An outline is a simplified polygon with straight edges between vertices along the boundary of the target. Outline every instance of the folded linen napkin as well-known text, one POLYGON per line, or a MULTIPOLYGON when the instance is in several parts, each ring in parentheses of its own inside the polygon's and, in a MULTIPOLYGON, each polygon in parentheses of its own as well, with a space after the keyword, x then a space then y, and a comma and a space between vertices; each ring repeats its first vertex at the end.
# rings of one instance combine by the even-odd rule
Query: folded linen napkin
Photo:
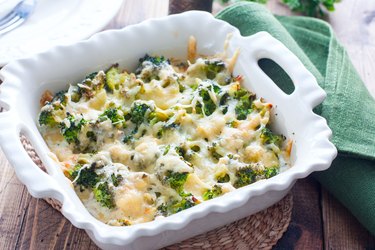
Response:
MULTIPOLYGON (((364 85, 344 49, 337 41, 330 26, 325 22, 314 18, 300 17, 273 16, 264 6, 254 3, 240 3, 228 7, 219 13, 216 17, 228 22, 239 29, 242 35, 247 36, 260 31, 266 31, 282 42, 297 56, 316 78, 321 87, 327 92, 327 99, 314 111, 327 119, 329 125, 333 132, 333 142, 339 150, 339 155, 328 170, 314 173, 314 177, 330 192, 349 209, 358 220, 371 232, 375 235, 375 102, 364 85)), ((284 89, 281 85, 289 86, 290 80, 267 60, 262 67, 280 87, 284 89)))

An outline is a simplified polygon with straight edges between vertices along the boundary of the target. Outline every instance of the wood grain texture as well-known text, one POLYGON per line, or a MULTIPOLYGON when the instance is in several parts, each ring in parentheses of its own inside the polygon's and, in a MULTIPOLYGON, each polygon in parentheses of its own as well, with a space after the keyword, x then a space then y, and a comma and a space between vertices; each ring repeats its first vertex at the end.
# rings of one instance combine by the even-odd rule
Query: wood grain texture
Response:
POLYGON ((323 249, 323 241, 324 235, 322 221, 322 216, 320 200, 320 186, 313 178, 305 178, 307 179, 299 180, 292 189, 293 199, 293 208, 291 222, 287 230, 274 249, 314 249, 318 250, 323 249))
POLYGON ((0 249, 14 249, 17 244, 20 232, 22 229, 26 214, 29 207, 29 203, 31 198, 26 189, 17 179, 14 172, 5 157, 2 151, 0 150, 0 213, 0 249))
POLYGON ((83 249, 81 248, 90 249, 98 249, 94 243, 90 239, 84 231, 76 228, 57 211, 44 201, 45 200, 31 198, 30 203, 25 215, 22 228, 19 234, 19 237, 16 245, 16 249, 83 249))
MULTIPOLYGON (((0 249, 98 249, 84 231, 76 228, 59 213, 43 201, 31 197, 24 186, 18 181, 11 167, 0 149, 0 249)), ((308 178, 297 182, 293 189, 294 199, 294 208, 291 223, 286 233, 274 249, 375 249, 375 238, 364 229, 350 213, 329 194, 320 188, 319 184, 308 178)), ((371 92, 375 95, 375 1, 361 0, 343 0, 337 5, 337 10, 329 15, 328 20, 332 25, 339 39, 347 50, 357 70, 371 92)), ((105 29, 118 28, 137 23, 148 18, 164 16, 168 10, 168 0, 126 0, 118 15, 105 29)), ((267 5, 274 14, 290 14, 289 10, 280 4, 278 0, 269 0, 267 5)), ((218 11, 220 7, 215 4, 214 11, 218 11)))
POLYGON ((350 214, 348 210, 341 205, 335 198, 326 191, 322 189, 322 211, 324 226, 325 249, 349 249, 353 250, 368 249, 375 249, 375 238, 350 214))

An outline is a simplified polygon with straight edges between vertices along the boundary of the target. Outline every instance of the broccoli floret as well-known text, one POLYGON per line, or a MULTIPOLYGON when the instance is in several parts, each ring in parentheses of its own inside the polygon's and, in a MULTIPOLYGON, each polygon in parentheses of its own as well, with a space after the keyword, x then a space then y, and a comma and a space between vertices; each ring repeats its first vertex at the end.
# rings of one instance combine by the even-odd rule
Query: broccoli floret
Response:
POLYGON ((169 60, 167 59, 163 56, 149 56, 147 53, 144 57, 139 59, 139 62, 140 66, 141 66, 143 62, 147 61, 152 63, 153 65, 158 66, 162 65, 164 63, 170 64, 169 60))
POLYGON ((81 118, 82 119, 77 119, 72 115, 68 113, 66 120, 67 118, 68 120, 68 127, 67 125, 64 121, 60 123, 60 126, 61 132, 65 139, 69 144, 72 143, 79 143, 78 137, 80 132, 83 125, 87 123, 87 121, 85 119, 81 118))
POLYGON ((221 60, 206 60, 205 63, 204 72, 205 70, 206 76, 207 78, 212 80, 213 79, 215 78, 218 73, 225 69, 225 63, 221 60))
POLYGON ((148 111, 151 111, 151 109, 148 105, 144 103, 134 102, 130 112, 129 115, 130 113, 131 119, 130 117, 131 122, 132 122, 138 126, 146 120, 148 119, 148 116, 146 116, 148 111))
POLYGON ((104 113, 99 116, 99 118, 100 120, 108 118, 113 123, 111 124, 116 125, 120 124, 120 125, 124 122, 125 122, 124 116, 123 116, 121 111, 119 109, 115 108, 112 107, 105 110, 104 113))
POLYGON ((179 124, 175 122, 169 122, 171 123, 164 124, 161 129, 157 132, 157 136, 159 139, 163 137, 163 136, 168 130, 178 128, 179 126, 179 124))
POLYGON ((106 84, 105 86, 107 90, 113 92, 114 89, 115 91, 116 85, 118 88, 118 80, 119 70, 117 66, 112 66, 106 73, 106 84))
POLYGON ((274 167, 266 168, 263 170, 255 170, 250 167, 252 166, 247 166, 236 171, 236 178, 237 178, 233 186, 237 188, 242 187, 248 185, 255 182, 257 179, 257 177, 262 179, 266 178, 267 179, 272 177, 278 174, 279 172, 279 168, 278 166, 274 167))
MULTIPOLYGON (((211 98, 209 93, 208 90, 204 89, 202 89, 199 91, 199 95, 202 97, 203 101, 203 112, 205 116, 210 116, 216 109, 216 105, 211 98)), ((197 111, 197 106, 196 109, 197 111)), ((198 114, 198 111, 197 112, 198 114)))
POLYGON ((172 188, 176 190, 179 194, 183 194, 183 186, 185 183, 187 179, 188 175, 188 173, 186 172, 181 173, 177 172, 168 171, 164 179, 170 186, 172 188))
POLYGON ((230 96, 227 92, 222 95, 221 95, 219 103, 220 109, 224 115, 225 114, 226 114, 228 110, 228 106, 227 104, 230 98, 230 96))
POLYGON ((82 82, 77 84, 78 89, 78 93, 79 95, 75 94, 77 95, 74 98, 74 100, 79 100, 81 96, 84 96, 88 98, 92 98, 95 94, 95 93, 103 88, 105 84, 105 79, 106 77, 103 71, 99 71, 101 72, 96 73, 96 75, 93 73, 86 77, 82 82))
POLYGON ((77 164, 74 168, 74 169, 71 173, 71 177, 74 181, 76 178, 75 184, 79 185, 80 186, 80 190, 83 191, 85 187, 86 188, 93 188, 100 179, 100 177, 96 174, 95 169, 93 166, 87 167, 83 167, 79 164, 77 164))
POLYGON ((221 106, 226 105, 228 100, 229 100, 229 96, 230 97, 228 93, 225 93, 221 96, 219 104, 221 106))
POLYGON ((195 110, 196 114, 203 114, 202 106, 203 105, 199 102, 198 101, 195 107, 195 110))
POLYGON ((266 168, 263 172, 264 175, 267 179, 277 175, 279 172, 279 167, 269 167, 271 168, 266 168))
POLYGON ((212 86, 212 88, 215 94, 216 93, 217 94, 221 92, 221 87, 213 83, 212 86))
POLYGON ((202 99, 202 103, 198 102, 195 107, 195 112, 198 114, 204 114, 205 116, 209 116, 215 111, 217 107, 215 103, 212 99, 210 95, 210 92, 212 92, 216 95, 217 94, 221 91, 221 88, 217 85, 211 81, 207 81, 210 83, 210 86, 205 87, 201 86, 203 85, 197 86, 199 93, 199 95, 202 99))
POLYGON ((207 90, 202 90, 200 93, 200 95, 203 99, 203 109, 204 113, 206 116, 210 116, 216 109, 216 105, 211 98, 207 90))
POLYGON ((263 143, 266 144, 274 144, 280 147, 282 143, 285 139, 286 138, 282 135, 277 135, 272 132, 269 128, 265 127, 261 130, 261 132, 260 137, 263 143))
POLYGON ((234 95, 233 97, 238 100, 240 100, 242 97, 247 95, 248 93, 249 95, 249 91, 245 90, 247 89, 242 88, 238 89, 235 93, 234 91, 234 95))
POLYGON ((58 101, 63 105, 65 106, 67 101, 67 99, 66 95, 67 91, 60 91, 56 93, 52 100, 52 103, 58 101))
MULTIPOLYGON (((129 133, 124 135, 123 140, 122 139, 123 143, 128 144, 126 143, 131 143, 136 142, 134 141, 138 138, 135 137, 135 135, 138 131, 138 128, 137 127, 134 129, 129 133)), ((145 130, 144 131, 145 133, 145 130)))
POLYGON ((102 131, 100 127, 98 127, 98 123, 96 122, 90 121, 92 122, 87 121, 84 125, 84 126, 78 133, 78 139, 73 146, 74 153, 95 153, 99 150, 101 142, 102 142, 103 138, 101 135, 102 131))
POLYGON ((204 193, 202 197, 203 197, 203 200, 209 200, 219 196, 222 194, 222 190, 220 186, 216 185, 214 185, 214 187, 212 189, 208 190, 204 193))
POLYGON ((161 215, 166 216, 177 213, 184 210, 192 207, 196 205, 196 204, 191 196, 187 197, 183 197, 180 201, 173 201, 166 204, 163 204, 158 207, 158 211, 161 215))
POLYGON ((94 196, 97 201, 104 207, 106 207, 110 209, 115 207, 114 199, 112 191, 111 191, 107 182, 103 182, 93 189, 94 196))
POLYGON ((161 68, 171 63, 163 56, 157 56, 153 57, 146 54, 144 57, 139 59, 139 64, 137 70, 136 68, 136 73, 138 77, 140 77, 143 81, 148 82, 149 82, 154 79, 159 80, 160 80, 159 76, 159 72, 161 68), (146 67, 148 71, 143 71, 146 67))
POLYGON ((238 120, 244 120, 248 117, 246 116, 251 113, 253 109, 252 108, 252 103, 255 97, 255 95, 248 91, 243 89, 241 89, 236 92, 234 97, 238 100, 237 104, 235 108, 235 112, 238 120))
POLYGON ((193 201, 188 197, 183 197, 181 200, 173 204, 169 209, 170 213, 172 214, 177 213, 184 210, 192 207, 196 205, 194 201, 193 201))
POLYGON ((124 73, 120 72, 118 64, 114 64, 106 73, 106 78, 105 87, 107 91, 112 92, 115 90, 118 90, 125 80, 126 76, 126 73, 124 73))
POLYGON ((168 211, 168 207, 169 209, 168 205, 163 203, 162 205, 161 203, 160 207, 159 205, 157 209, 159 214, 165 216, 166 216, 170 215, 168 211))
POLYGON ((226 114, 228 111, 228 106, 222 106, 224 107, 220 107, 222 108, 220 109, 223 114, 226 114))
POLYGON ((119 186, 119 185, 123 179, 123 176, 119 174, 115 175, 114 172, 111 176, 111 178, 112 182, 115 187, 119 186))
POLYGON ((216 176, 217 182, 220 183, 226 183, 230 181, 230 176, 228 174, 224 173, 224 174, 216 176))
POLYGON ((256 174, 253 169, 249 166, 247 166, 236 171, 236 175, 235 173, 236 179, 234 186, 235 188, 239 188, 250 184, 255 182, 256 178, 256 174))
POLYGON ((55 119, 52 111, 44 110, 39 114, 39 120, 38 118, 39 124, 40 126, 45 125, 49 127, 54 127, 54 126, 58 125, 58 121, 57 123, 55 119))

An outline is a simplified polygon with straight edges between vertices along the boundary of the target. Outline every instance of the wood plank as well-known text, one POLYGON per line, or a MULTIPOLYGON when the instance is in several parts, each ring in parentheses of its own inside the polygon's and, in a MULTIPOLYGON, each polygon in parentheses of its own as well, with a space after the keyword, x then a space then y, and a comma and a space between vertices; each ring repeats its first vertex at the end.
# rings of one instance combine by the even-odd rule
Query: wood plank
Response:
POLYGON ((66 219, 59 212, 54 209, 47 203, 44 200, 31 198, 29 209, 27 212, 20 236, 15 249, 84 249, 99 249, 90 239, 84 230, 77 229, 66 219))
POLYGON ((293 198, 293 206, 291 222, 287 230, 274 248, 275 249, 317 249, 315 250, 323 249, 323 233, 322 216, 320 206, 320 185, 313 179, 310 176, 309 178, 298 180, 292 190, 293 198))
POLYGON ((323 217, 325 232, 324 239, 325 237, 325 249, 349 249, 353 250, 370 249, 375 249, 375 238, 354 218, 355 217, 331 195, 326 191, 322 188, 322 205, 323 217))
POLYGON ((0 249, 13 249, 15 248, 19 233, 23 225, 25 216, 30 205, 29 203, 31 198, 23 184, 20 183, 16 177, 15 173, 6 159, 2 151, 0 150, 0 223, 0 249))

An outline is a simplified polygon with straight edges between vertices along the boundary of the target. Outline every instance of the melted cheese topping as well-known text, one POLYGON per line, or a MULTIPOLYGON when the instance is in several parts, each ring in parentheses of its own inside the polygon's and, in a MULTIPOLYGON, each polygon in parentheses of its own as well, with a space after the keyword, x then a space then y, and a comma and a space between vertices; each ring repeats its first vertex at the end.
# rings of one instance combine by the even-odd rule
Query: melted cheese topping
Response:
POLYGON ((78 195, 91 214, 100 220, 111 225, 123 226, 145 222, 175 213, 261 179, 273 177, 283 169, 288 161, 288 155, 282 147, 283 137, 273 133, 268 127, 272 105, 261 99, 257 99, 253 93, 241 88, 242 76, 233 77, 230 70, 234 61, 223 58, 190 58, 190 62, 171 62, 161 57, 152 57, 145 55, 135 73, 122 72, 116 64, 108 70, 96 72, 88 76, 80 83, 71 85, 67 91, 59 92, 53 97, 44 95, 44 104, 39 115, 39 129, 58 162, 60 163, 67 177, 71 180, 78 195))

